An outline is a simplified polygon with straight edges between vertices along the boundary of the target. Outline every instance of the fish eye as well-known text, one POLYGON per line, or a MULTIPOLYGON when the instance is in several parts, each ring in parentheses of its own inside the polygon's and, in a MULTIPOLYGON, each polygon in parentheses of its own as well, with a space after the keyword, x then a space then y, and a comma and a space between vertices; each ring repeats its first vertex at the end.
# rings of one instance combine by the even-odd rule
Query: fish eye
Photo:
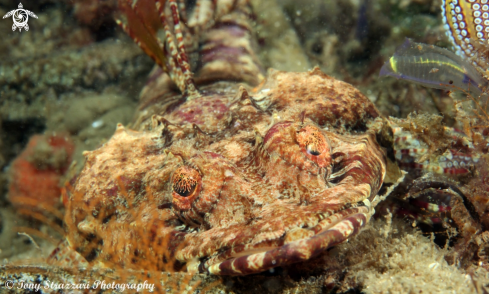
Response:
POLYGON ((297 141, 299 145, 307 157, 314 162, 320 167, 325 167, 331 165, 330 146, 328 141, 322 132, 317 128, 313 126, 306 126, 299 130, 297 137, 297 141))
POLYGON ((306 150, 307 153, 314 156, 317 156, 321 154, 318 149, 316 145, 313 143, 311 143, 307 145, 306 150))
POLYGON ((180 197, 187 197, 192 196, 195 192, 198 184, 201 180, 200 174, 194 169, 186 166, 182 166, 176 170, 172 180, 172 186, 173 192, 177 193, 180 197))
POLYGON ((174 180, 173 185, 173 191, 174 191, 178 194, 183 197, 187 197, 192 195, 192 193, 196 191, 195 190, 197 185, 197 181, 194 179, 183 174, 179 174, 181 176, 174 180))
POLYGON ((187 166, 180 166, 174 173, 171 180, 172 188, 173 203, 177 208, 181 210, 185 210, 190 209, 191 204, 193 200, 197 197, 200 192, 200 188, 202 183, 202 179, 200 173, 194 168, 187 166))

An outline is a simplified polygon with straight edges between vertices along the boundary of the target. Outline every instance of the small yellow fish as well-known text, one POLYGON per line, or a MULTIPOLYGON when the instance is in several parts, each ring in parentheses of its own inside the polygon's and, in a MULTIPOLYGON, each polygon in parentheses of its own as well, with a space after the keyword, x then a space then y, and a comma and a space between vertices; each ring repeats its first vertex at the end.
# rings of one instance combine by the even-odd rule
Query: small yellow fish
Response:
POLYGON ((380 72, 380 76, 392 76, 399 79, 403 79, 429 87, 452 91, 459 90, 471 93, 478 96, 486 89, 489 83, 478 71, 475 67, 454 53, 442 48, 435 46, 416 43, 409 39, 405 39, 407 40, 397 49, 395 53, 383 66, 380 72))

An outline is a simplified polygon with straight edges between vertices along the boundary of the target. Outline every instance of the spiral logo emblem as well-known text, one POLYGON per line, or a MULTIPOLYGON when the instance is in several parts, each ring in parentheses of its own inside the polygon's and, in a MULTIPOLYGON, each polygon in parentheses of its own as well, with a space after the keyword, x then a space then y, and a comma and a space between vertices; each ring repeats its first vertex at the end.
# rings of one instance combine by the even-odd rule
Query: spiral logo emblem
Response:
POLYGON ((23 7, 21 3, 19 3, 18 9, 10 11, 5 16, 4 14, 3 19, 12 16, 13 22, 12 31, 16 31, 16 29, 19 29, 19 33, 23 29, 26 31, 30 30, 29 29, 28 22, 29 16, 30 16, 37 19, 38 17, 32 12, 28 10, 23 9, 23 7))
POLYGON ((28 19, 28 15, 25 11, 21 9, 16 9, 13 15, 13 19, 14 23, 18 26, 23 26, 27 23, 28 19))

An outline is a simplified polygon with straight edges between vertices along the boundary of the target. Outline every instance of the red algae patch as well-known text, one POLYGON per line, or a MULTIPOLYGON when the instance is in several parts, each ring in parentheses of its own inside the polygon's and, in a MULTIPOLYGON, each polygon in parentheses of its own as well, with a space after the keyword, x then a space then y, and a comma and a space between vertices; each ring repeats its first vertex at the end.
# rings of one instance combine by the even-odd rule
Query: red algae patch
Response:
POLYGON ((19 210, 37 210, 55 206, 61 203, 59 199, 61 194, 60 181, 62 176, 66 171, 71 161, 74 148, 74 145, 69 137, 62 135, 34 135, 30 139, 26 147, 17 157, 12 163, 10 169, 8 198, 12 205, 19 210))

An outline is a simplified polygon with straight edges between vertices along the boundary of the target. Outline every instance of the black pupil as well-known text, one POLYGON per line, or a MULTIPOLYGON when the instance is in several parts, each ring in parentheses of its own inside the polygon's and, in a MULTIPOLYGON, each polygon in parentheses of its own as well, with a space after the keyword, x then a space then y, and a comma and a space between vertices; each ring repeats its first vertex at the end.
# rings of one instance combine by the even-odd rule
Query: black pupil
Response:
POLYGON ((194 181, 188 181, 188 180, 183 183, 185 181, 181 180, 179 182, 174 184, 173 186, 173 190, 181 196, 184 197, 190 196, 195 190, 197 183, 194 181))
POLYGON ((316 156, 320 155, 320 152, 317 150, 316 149, 314 145, 311 144, 307 146, 307 152, 312 155, 316 156))

